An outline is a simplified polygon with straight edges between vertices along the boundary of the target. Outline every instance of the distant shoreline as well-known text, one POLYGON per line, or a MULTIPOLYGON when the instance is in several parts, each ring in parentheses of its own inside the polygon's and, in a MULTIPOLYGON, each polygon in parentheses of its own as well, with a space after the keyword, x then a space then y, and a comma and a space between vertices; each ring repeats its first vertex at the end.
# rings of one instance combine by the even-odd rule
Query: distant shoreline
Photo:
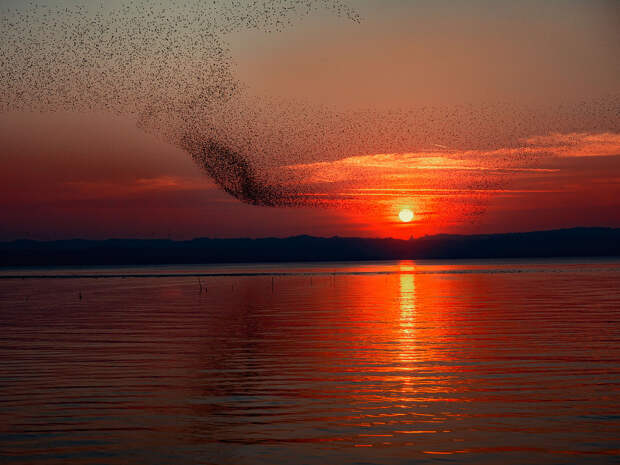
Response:
POLYGON ((146 265, 244 263, 319 262, 347 261, 448 259, 598 257, 620 257, 620 228, 602 228, 578 228, 515 233, 460 236, 456 235, 427 236, 410 240, 391 239, 296 236, 288 238, 236 239, 212 239, 204 238, 182 241, 159 239, 126 239, 86 240, 78 239, 51 241, 18 240, 9 242, 0 242, 0 267, 44 266, 127 265, 146 265))

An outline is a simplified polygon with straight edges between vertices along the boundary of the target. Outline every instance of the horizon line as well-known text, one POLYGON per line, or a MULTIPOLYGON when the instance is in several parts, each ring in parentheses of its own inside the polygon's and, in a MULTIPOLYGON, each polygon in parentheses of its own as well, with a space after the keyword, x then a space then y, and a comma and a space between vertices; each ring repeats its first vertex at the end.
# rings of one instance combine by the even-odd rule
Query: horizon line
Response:
POLYGON ((360 236, 341 236, 337 235, 327 236, 317 236, 309 234, 299 234, 281 237, 277 236, 245 237, 236 236, 230 237, 221 237, 199 236, 187 239, 176 239, 169 237, 119 237, 95 238, 73 237, 54 239, 41 239, 21 238, 0 240, 0 243, 29 242, 52 242, 75 241, 153 241, 188 242, 199 240, 286 240, 300 238, 325 239, 346 239, 406 241, 437 237, 466 237, 495 236, 517 234, 548 233, 555 232, 585 230, 615 230, 620 229, 620 227, 608 226, 574 226, 572 227, 545 229, 538 229, 526 231, 521 230, 517 231, 464 234, 452 233, 447 233, 427 234, 420 236, 416 236, 412 235, 408 238, 360 236))

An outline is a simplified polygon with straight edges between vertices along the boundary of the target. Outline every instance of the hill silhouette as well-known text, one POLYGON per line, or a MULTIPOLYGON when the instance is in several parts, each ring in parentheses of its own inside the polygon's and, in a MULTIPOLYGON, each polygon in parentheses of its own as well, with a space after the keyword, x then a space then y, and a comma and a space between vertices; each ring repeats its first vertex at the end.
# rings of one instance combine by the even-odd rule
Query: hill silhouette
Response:
POLYGON ((557 230, 499 234, 473 235, 438 235, 406 240, 394 239, 296 236, 288 238, 234 239, 218 239, 200 238, 186 241, 139 239, 84 240, 80 239, 51 241, 18 240, 0 243, 0 266, 102 265, 190 264, 236 262, 337 261, 367 260, 495 258, 620 256, 620 228, 574 228, 557 230))

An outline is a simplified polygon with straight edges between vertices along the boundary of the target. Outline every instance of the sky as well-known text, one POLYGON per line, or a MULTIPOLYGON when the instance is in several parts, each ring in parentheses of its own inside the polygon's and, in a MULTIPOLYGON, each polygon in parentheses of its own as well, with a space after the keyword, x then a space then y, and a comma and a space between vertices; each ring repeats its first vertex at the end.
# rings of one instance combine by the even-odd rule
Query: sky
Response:
POLYGON ((129 237, 285 237, 290 235, 400 237, 521 231, 581 226, 620 226, 620 6, 616 1, 578 0, 520 1, 314 1, 300 6, 299 2, 213 2, 181 1, 174 7, 147 1, 86 2, 50 0, 35 6, 7 0, 0 3, 0 79, 6 84, 0 92, 0 240, 129 237), (405 208, 414 212, 413 222, 403 223, 397 215, 405 208))

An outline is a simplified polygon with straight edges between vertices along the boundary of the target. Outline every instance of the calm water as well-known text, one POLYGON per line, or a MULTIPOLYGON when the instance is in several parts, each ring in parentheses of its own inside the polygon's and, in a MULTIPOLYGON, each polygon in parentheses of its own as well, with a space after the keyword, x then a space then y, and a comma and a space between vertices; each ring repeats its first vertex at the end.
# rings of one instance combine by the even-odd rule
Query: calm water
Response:
POLYGON ((15 270, 0 271, 0 463, 156 464, 403 464, 426 463, 579 464, 620 462, 620 261, 568 261, 548 263, 531 261, 447 263, 387 262, 347 264, 15 270))

